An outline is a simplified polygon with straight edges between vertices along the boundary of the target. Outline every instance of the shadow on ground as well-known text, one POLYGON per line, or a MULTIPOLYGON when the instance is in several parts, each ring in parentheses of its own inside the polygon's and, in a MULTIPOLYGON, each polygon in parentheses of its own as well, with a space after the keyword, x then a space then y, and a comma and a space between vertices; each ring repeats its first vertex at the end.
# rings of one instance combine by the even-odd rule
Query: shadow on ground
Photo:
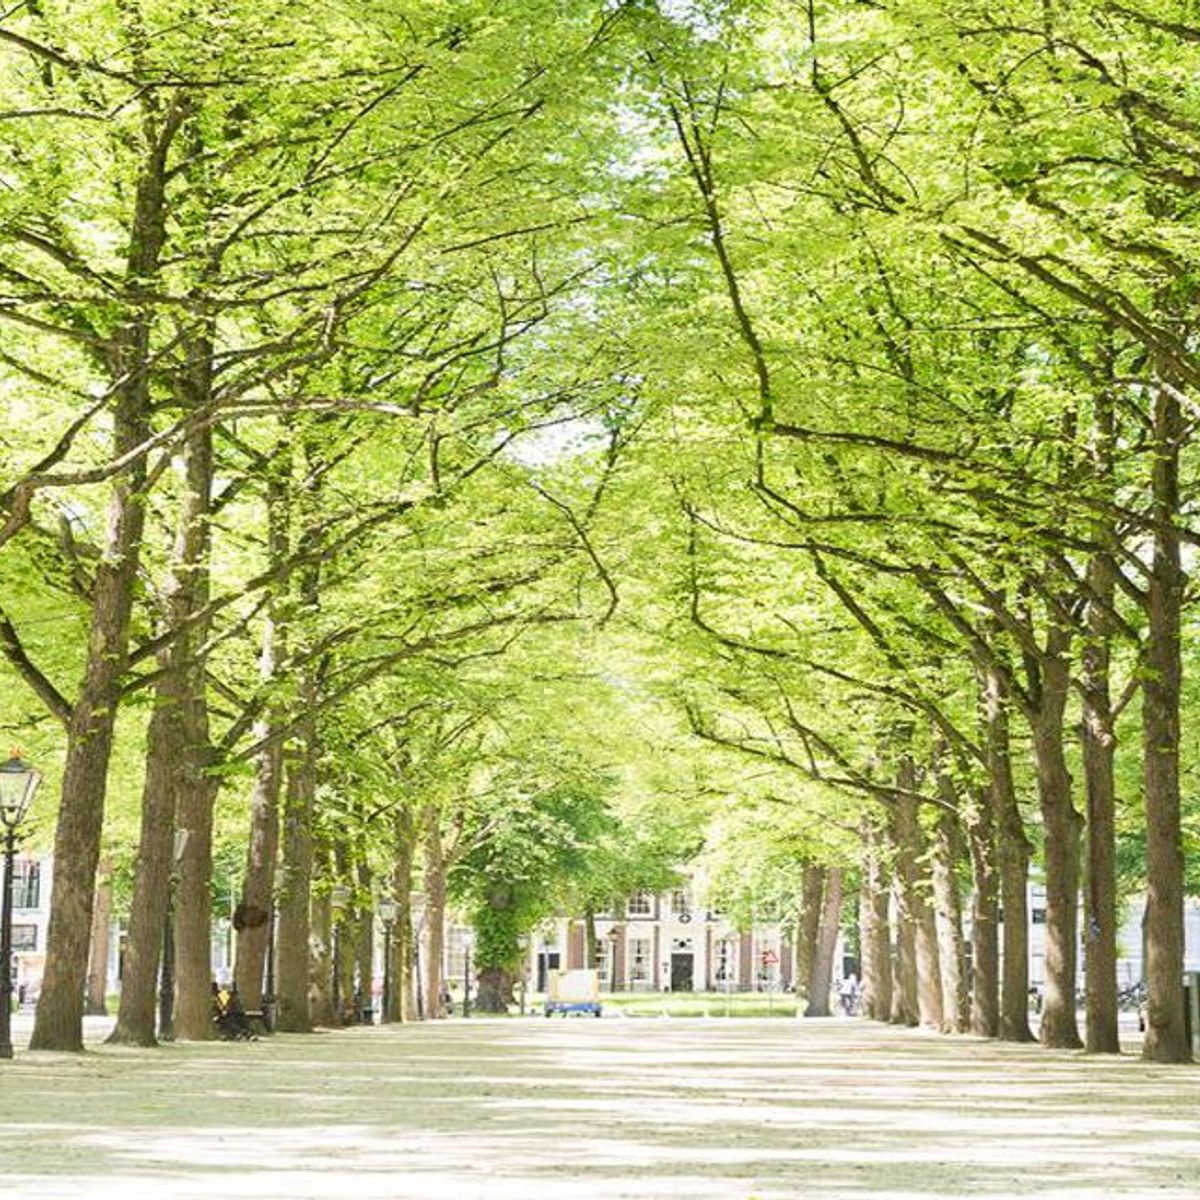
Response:
POLYGON ((598 1022, 529 1020, 360 1029, 244 1044, 175 1045, 152 1051, 102 1049, 80 1056, 24 1054, 0 1072, 0 1163, 13 1194, 23 1197, 181 1198, 477 1200, 667 1200, 774 1200, 803 1196, 864 1198, 1015 1197, 1196 1197, 1200 1185, 1200 1073, 1122 1059, 1105 1061, 843 1021, 598 1022))

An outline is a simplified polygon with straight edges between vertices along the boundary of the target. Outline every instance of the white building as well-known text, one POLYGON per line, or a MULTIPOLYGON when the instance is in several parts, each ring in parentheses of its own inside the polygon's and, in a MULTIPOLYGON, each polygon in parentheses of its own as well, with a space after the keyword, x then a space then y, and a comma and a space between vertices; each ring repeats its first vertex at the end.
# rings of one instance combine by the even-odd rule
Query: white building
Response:
MULTIPOLYGON (((596 914, 595 921, 597 966, 603 991, 776 991, 791 988, 793 948, 786 933, 776 924, 762 923, 749 932, 738 932, 721 913, 695 907, 691 888, 685 885, 658 895, 640 891, 627 899, 622 911, 596 914)), ((529 974, 534 990, 544 991, 548 970, 586 967, 586 927, 583 919, 564 917, 545 923, 530 945, 529 974)))

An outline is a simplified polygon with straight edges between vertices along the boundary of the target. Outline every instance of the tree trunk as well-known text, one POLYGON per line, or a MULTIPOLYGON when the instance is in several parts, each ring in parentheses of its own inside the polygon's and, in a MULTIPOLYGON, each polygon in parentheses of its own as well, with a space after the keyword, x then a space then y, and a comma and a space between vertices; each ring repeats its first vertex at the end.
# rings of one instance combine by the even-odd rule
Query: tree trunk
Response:
POLYGON ((246 864, 240 902, 234 916, 237 938, 234 976, 243 1005, 249 1011, 263 1011, 265 999, 265 968, 274 912, 275 865, 279 838, 279 805, 283 768, 282 745, 269 722, 256 723, 253 736, 256 741, 265 743, 255 756, 255 774, 251 800, 250 836, 247 845, 246 864))
MULTIPOLYGON (((967 1027, 968 1000, 964 967, 965 960, 961 897, 958 889, 957 865, 961 855, 961 834, 956 813, 944 808, 938 815, 934 858, 932 866, 935 913, 943 1013, 942 1029, 946 1032, 963 1032, 967 1027)), ((950 801, 956 799, 953 785, 944 775, 939 783, 944 798, 950 801)))
POLYGON ((970 983, 970 1031, 978 1037, 996 1038, 1000 1030, 999 997, 999 883, 996 861, 995 830, 989 790, 983 787, 973 799, 965 821, 974 884, 972 906, 972 967, 970 983))
MULTIPOLYGON (((253 724, 252 739, 259 748, 254 757, 254 781, 251 798, 250 826, 241 899, 234 917, 237 939, 235 977, 244 1008, 250 1011, 262 1011, 268 998, 273 1005, 276 997, 264 995, 266 959, 274 921, 276 863, 279 846, 279 804, 283 778, 283 740, 279 732, 284 717, 278 705, 268 704, 265 715, 253 724)), ((286 655, 285 630, 278 618, 277 601, 273 598, 268 604, 262 634, 258 673, 260 686, 269 689, 277 677, 286 655)), ((279 478, 269 480, 267 509, 269 563, 273 568, 283 561, 288 551, 288 519, 285 504, 286 487, 279 478)))
POLYGON ((1147 845, 1147 1016, 1143 1058, 1160 1062, 1188 1062, 1192 1057, 1185 1030, 1181 978, 1184 959, 1183 868, 1180 785, 1181 613, 1184 583, 1179 536, 1175 524, 1179 516, 1179 449, 1183 435, 1180 409, 1174 388, 1155 388, 1154 411, 1154 461, 1152 477, 1153 557, 1146 602, 1148 624, 1141 661, 1142 685, 1143 780, 1147 845))
POLYGON ((447 896, 446 866, 444 861, 439 816, 434 808, 427 815, 424 843, 425 859, 426 924, 427 931, 425 965, 426 979, 426 1016, 430 1019, 440 1019, 446 1015, 442 998, 444 983, 445 916, 447 896))
MULTIPOLYGON (((897 848, 896 871, 901 902, 899 917, 902 923, 911 928, 916 980, 916 997, 919 1022, 936 1029, 942 1028, 943 1018, 940 971, 935 917, 927 898, 926 883, 921 865, 924 855, 924 839, 919 820, 917 801, 910 796, 899 796, 893 804, 893 836, 897 848)), ((915 789, 915 769, 907 755, 900 763, 899 781, 901 788, 915 789)))
MULTIPOLYGON (((283 834, 283 851, 279 882, 276 958, 277 970, 277 1006, 276 1027, 281 1031, 310 1033, 312 1026, 309 993, 310 902, 313 864, 312 822, 315 790, 315 775, 317 754, 315 724, 310 708, 298 731, 297 743, 284 754, 287 774, 283 834)), ((301 701, 311 707, 311 695, 301 701)), ((311 680, 307 686, 311 694, 311 680)))
POLYGON ((1070 1049, 1082 1047, 1076 1019, 1077 962, 1077 912, 1079 896, 1079 848, 1082 820, 1072 803, 1071 782, 1064 755, 1063 714, 1067 693, 1067 668, 1064 660, 1057 658, 1042 662, 1041 702, 1030 723, 1033 740, 1033 752, 1043 824, 1046 879, 1046 974, 1040 1040, 1046 1047, 1070 1049))
POLYGON ((803 871, 801 905, 795 960, 795 976, 798 998, 806 1002, 809 998, 809 983, 812 976, 817 949, 823 893, 825 885, 825 869, 814 864, 806 864, 803 871))
POLYGON ((394 839, 392 881, 392 896, 398 908, 392 933, 392 980, 389 1020, 414 1021, 420 1018, 420 1010, 417 1001, 413 956, 414 934, 411 897, 415 843, 414 823, 411 810, 399 805, 396 811, 393 826, 394 839))
POLYGON ((515 978, 511 969, 502 967, 491 966, 481 969, 478 975, 478 987, 474 1007, 480 1012, 495 1014, 505 1014, 512 1003, 515 978))
POLYGON ((860 907, 862 991, 862 1013, 869 1018, 878 1021, 888 1021, 891 1015, 892 993, 892 973, 888 914, 889 906, 889 882, 878 831, 869 820, 864 820, 864 840, 865 846, 860 907))
POLYGON ((1115 724, 1110 693, 1110 626, 1102 606, 1112 606, 1115 588, 1111 564, 1105 556, 1095 556, 1089 565, 1088 578, 1093 597, 1088 610, 1088 635, 1082 648, 1080 681, 1082 696, 1081 749, 1086 791, 1087 864, 1085 898, 1085 927, 1086 1049, 1093 1053, 1119 1053, 1117 985, 1117 920, 1115 842, 1115 724))
POLYGON ((87 1015, 106 1015, 109 947, 113 905, 111 860, 105 858, 99 864, 95 898, 93 908, 89 963, 85 1007, 87 1015))
MULTIPOLYGON (((358 893, 364 900, 358 910, 358 918, 356 924, 355 959, 355 973, 357 977, 357 992, 361 1009, 375 1011, 374 971, 375 920, 373 907, 369 900, 373 893, 373 872, 364 857, 359 860, 357 872, 358 893)), ((360 854, 365 854, 365 849, 360 849, 360 854)))
POLYGON ((1029 949, 1027 884, 1032 848, 1026 835, 1013 780, 1008 707, 1000 677, 986 662, 979 667, 990 800, 997 824, 997 860, 1000 878, 1000 897, 1003 914, 1003 971, 1001 993, 1000 1038, 1012 1042, 1034 1041, 1029 1025, 1029 949))
POLYGON ((159 974, 173 863, 173 836, 179 765, 183 757, 178 671, 165 664, 156 688, 156 704, 147 729, 147 748, 141 810, 141 831, 133 881, 133 893, 128 921, 117 1022, 108 1039, 110 1043, 152 1046, 157 1043, 156 1024, 159 974))
POLYGON ((825 874, 824 898, 820 911, 819 928, 807 990, 808 999, 804 1014, 807 1017, 827 1017, 831 1015, 830 997, 837 940, 839 934, 842 902, 842 868, 830 866, 825 874))
POLYGON ((584 935, 585 939, 584 966, 589 969, 596 968, 598 959, 598 943, 596 929, 595 911, 591 905, 586 905, 584 913, 584 935))
MULTIPOLYGON (((87 656, 82 684, 68 722, 66 756, 54 848, 54 874, 44 973, 30 1049, 81 1051, 83 1010, 94 890, 115 721, 121 698, 121 685, 128 663, 130 619, 144 528, 145 456, 138 456, 112 484, 104 547, 94 573, 87 656)), ((161 121, 147 112, 143 126, 147 133, 146 156, 137 182, 126 272, 131 314, 108 345, 110 375, 114 382, 112 457, 133 454, 149 435, 152 290, 165 238, 165 188, 168 153, 186 110, 182 89, 161 121)))
POLYGON ((312 896, 310 908, 309 941, 307 963, 308 970, 307 981, 310 1015, 313 1026, 328 1028, 336 1027, 340 1022, 340 1015, 335 1009, 332 984, 333 972, 333 941, 335 934, 333 915, 328 889, 321 885, 312 896))

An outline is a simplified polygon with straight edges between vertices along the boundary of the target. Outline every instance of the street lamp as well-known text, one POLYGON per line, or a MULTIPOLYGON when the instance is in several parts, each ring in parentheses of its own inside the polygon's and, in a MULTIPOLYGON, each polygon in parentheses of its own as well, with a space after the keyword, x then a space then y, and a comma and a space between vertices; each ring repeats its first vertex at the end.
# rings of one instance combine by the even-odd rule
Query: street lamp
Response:
POLYGON ((184 855, 189 837, 189 830, 175 829, 172 847, 172 865, 168 883, 167 904, 163 937, 159 1003, 159 1036, 161 1040, 170 1041, 174 1039, 173 1024, 175 947, 174 930, 175 891, 178 883, 180 863, 184 855))
POLYGON ((606 937, 609 943, 610 950, 609 965, 610 963, 609 982, 610 991, 615 992, 620 991, 617 970, 617 946, 621 936, 618 930, 615 926, 608 931, 606 937))
POLYGON ((383 955, 383 979, 381 1023, 390 1022, 392 1018, 392 992, 393 988, 392 969, 392 946, 393 930, 398 908, 394 899, 386 896, 379 900, 377 910, 383 925, 384 934, 383 955))
POLYGON ((471 951, 473 946, 474 936, 473 931, 467 930, 462 933, 462 943, 464 950, 464 980, 463 1017, 467 1019, 470 1015, 471 997, 471 951))
POLYGON ((344 1023, 341 1005, 340 987, 341 953, 341 925, 350 900, 349 888, 345 884, 338 883, 333 886, 330 893, 330 902, 333 925, 332 986, 332 1005, 336 1024, 340 1025, 344 1023))
POLYGON ((523 1018, 526 1014, 527 987, 529 968, 529 952, 530 939, 528 934, 518 935, 517 942, 521 958, 521 964, 519 980, 520 994, 520 1014, 523 1018))
POLYGON ((6 763, 0 765, 0 823, 3 827, 4 845, 3 898, 0 907, 0 1051, 0 1058, 13 1058, 13 1048, 11 1039, 13 878, 15 853, 19 828, 24 820, 41 780, 41 775, 14 751, 6 763))

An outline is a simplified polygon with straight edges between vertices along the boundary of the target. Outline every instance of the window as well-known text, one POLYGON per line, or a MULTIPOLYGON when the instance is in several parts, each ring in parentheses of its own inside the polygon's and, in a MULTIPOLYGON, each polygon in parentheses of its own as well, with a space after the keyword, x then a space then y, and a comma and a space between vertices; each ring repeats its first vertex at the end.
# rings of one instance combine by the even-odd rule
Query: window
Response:
POLYGON ((631 989, 640 986, 647 986, 650 979, 649 965, 650 961, 650 941, 645 938, 633 938, 628 941, 629 979, 631 989))
POLYGON ((40 864, 36 861, 27 859, 15 862, 13 880, 13 905, 15 909, 38 909, 40 901, 40 864))
POLYGON ((731 987, 735 978, 734 953, 734 943, 730 940, 722 938, 715 943, 716 952, 714 980, 718 985, 725 987, 731 987))
POLYGON ((612 941, 607 937, 597 937, 596 942, 596 967, 598 971, 600 985, 605 990, 611 990, 613 981, 614 949, 612 941))
POLYGON ((12 946, 14 951, 37 951, 37 924, 14 924, 12 928, 12 946))
POLYGON ((638 891, 629 897, 627 904, 627 917, 651 917, 653 912, 653 903, 651 895, 644 891, 638 891))
POLYGON ((671 895, 671 912, 674 917, 684 919, 691 919, 691 906, 690 897, 687 891, 683 889, 675 889, 671 895))

